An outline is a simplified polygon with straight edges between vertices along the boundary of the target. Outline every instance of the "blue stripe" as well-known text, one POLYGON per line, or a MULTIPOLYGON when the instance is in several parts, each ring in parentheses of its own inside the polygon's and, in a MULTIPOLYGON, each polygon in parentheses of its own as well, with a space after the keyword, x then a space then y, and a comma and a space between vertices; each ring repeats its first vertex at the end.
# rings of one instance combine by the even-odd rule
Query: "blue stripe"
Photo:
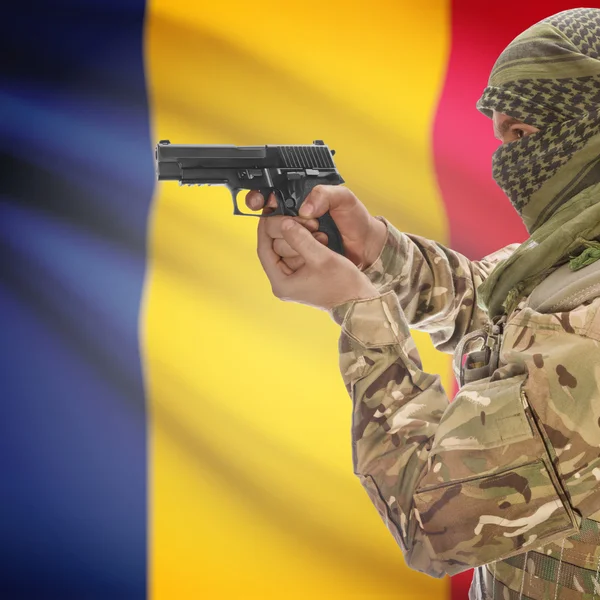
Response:
POLYGON ((0 597, 14 599, 141 599, 147 596, 147 442, 145 404, 138 334, 139 312, 145 271, 147 221, 154 184, 154 177, 142 53, 144 2, 133 0, 87 2, 63 1, 49 3, 46 9, 23 4, 28 13, 10 15, 11 28, 0 40, 0 180, 2 184, 0 200, 0 376, 0 597))

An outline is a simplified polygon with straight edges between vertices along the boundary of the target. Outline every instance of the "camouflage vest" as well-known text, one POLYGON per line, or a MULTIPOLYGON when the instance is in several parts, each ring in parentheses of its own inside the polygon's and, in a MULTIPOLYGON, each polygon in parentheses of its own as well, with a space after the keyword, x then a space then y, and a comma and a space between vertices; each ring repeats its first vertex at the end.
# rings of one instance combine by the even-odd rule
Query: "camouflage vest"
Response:
MULTIPOLYGON (((544 546, 507 559, 479 567, 475 571, 469 595, 470 600, 583 600, 600 599, 600 524, 597 520, 583 519, 579 533, 562 541, 548 544, 544 546)), ((595 515, 600 519, 600 513, 595 515)))
MULTIPOLYGON (((479 567, 475 571, 469 595, 470 600, 600 600, 600 511, 581 522, 580 530, 577 534, 558 542, 554 542, 509 558, 479 567)), ((600 296, 600 261, 575 272, 570 271, 567 265, 558 269, 541 283, 532 293, 527 302, 527 306, 541 312, 559 312, 568 311, 588 300, 600 296)), ((456 350, 454 368, 460 385, 489 376, 499 365, 500 349, 505 318, 501 318, 486 330, 477 331, 465 336, 456 350), (477 349, 469 351, 473 344, 477 344, 477 349)))

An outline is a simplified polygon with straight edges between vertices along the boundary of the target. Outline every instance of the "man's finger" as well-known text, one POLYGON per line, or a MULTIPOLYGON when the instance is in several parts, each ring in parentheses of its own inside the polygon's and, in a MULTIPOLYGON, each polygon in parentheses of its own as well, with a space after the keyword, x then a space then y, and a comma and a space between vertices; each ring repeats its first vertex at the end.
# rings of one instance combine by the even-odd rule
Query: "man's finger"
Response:
MULTIPOLYGON (((266 232, 272 239, 282 238, 281 225, 284 219, 288 218, 290 217, 274 216, 266 219, 266 232)), ((318 221, 315 219, 308 220, 297 217, 292 217, 299 222, 311 232, 316 232, 318 228, 318 221)))
POLYGON ((303 258, 297 255, 297 256, 284 259, 281 261, 291 270, 290 274, 296 271, 305 265, 305 262, 303 258))
MULTIPOLYGON (((293 267, 289 265, 286 261, 282 259, 282 260, 279 261, 278 266, 282 272, 286 275, 291 275, 300 267, 293 267)), ((295 259, 291 259, 289 260, 293 260, 295 259)))
POLYGON ((274 208, 276 209, 278 205, 277 202, 276 198, 274 193, 271 193, 269 196, 267 204, 267 207, 274 208))
POLYGON ((275 253, 279 256, 283 258, 297 257, 298 253, 293 249, 289 245, 283 238, 278 238, 273 240, 272 246, 275 253))
POLYGON ((247 193, 245 198, 245 202, 248 208, 255 211, 259 210, 263 207, 264 203, 264 199, 262 195, 258 191, 254 190, 247 193))
POLYGON ((323 244, 327 246, 328 242, 328 235, 322 232, 318 232, 313 234, 316 240, 323 244))
POLYGON ((297 223, 292 219, 285 219, 282 223, 281 227, 284 239, 289 245, 293 249, 304 259, 306 263, 317 262, 324 257, 329 250, 319 243, 307 229, 297 223))
POLYGON ((343 209, 351 209, 355 204, 356 198, 352 192, 346 187, 339 185, 317 185, 310 193, 300 208, 299 215, 306 218, 315 218, 323 216, 328 211, 343 209))
MULTIPOLYGON (((292 248, 290 246, 286 240, 282 238, 277 238, 273 240, 273 249, 276 254, 281 257, 285 259, 292 257, 297 257, 298 253, 292 248)), ((312 234, 315 239, 326 246, 328 242, 328 238, 327 234, 321 232, 317 232, 312 234)))
POLYGON ((267 199, 266 204, 264 197, 260 192, 255 190, 248 192, 245 199, 246 205, 252 210, 256 211, 262 208, 269 208, 276 209, 278 204, 274 193, 271 193, 267 199))
POLYGON ((280 281, 284 274, 289 274, 286 270, 281 268, 282 259, 274 252, 272 245, 273 239, 266 234, 265 223, 268 219, 262 218, 259 221, 257 236, 257 251, 260 262, 272 285, 280 281))

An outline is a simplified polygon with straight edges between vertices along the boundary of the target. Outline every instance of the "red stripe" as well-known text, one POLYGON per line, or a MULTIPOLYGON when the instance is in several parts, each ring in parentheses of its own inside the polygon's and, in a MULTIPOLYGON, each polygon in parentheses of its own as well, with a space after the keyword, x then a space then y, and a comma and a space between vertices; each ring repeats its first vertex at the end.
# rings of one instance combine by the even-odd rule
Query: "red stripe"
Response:
MULTIPOLYGON (((532 24, 554 13, 580 6, 581 2, 546 0, 542 2, 530 2, 511 0, 500 3, 483 2, 472 0, 452 0, 452 42, 445 84, 439 103, 434 126, 433 143, 436 171, 449 222, 451 247, 475 259, 513 242, 523 241, 526 237, 525 229, 509 202, 491 178, 491 156, 498 145, 492 134, 491 121, 475 110, 475 104, 485 86, 491 69, 498 55, 511 40, 532 24)), ((451 600, 467 599, 471 572, 451 578, 451 600)))

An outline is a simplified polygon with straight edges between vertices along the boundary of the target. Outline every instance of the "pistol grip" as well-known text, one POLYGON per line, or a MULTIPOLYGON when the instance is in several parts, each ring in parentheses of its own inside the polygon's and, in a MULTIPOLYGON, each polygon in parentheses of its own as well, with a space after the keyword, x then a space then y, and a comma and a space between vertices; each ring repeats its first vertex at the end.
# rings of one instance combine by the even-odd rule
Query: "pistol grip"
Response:
MULTIPOLYGON (((313 188, 324 183, 321 179, 308 179, 294 182, 292 190, 292 194, 296 201, 292 211, 287 207, 283 201, 279 203, 284 214, 290 214, 297 215, 301 206, 311 192, 313 188)), ((328 248, 344 256, 344 250, 342 237, 334 221, 329 212, 318 218, 319 230, 328 235, 328 248)))
POLYGON ((327 234, 328 238, 328 248, 344 256, 344 250, 342 237, 334 221, 329 212, 328 212, 318 218, 319 227, 319 231, 327 234))

